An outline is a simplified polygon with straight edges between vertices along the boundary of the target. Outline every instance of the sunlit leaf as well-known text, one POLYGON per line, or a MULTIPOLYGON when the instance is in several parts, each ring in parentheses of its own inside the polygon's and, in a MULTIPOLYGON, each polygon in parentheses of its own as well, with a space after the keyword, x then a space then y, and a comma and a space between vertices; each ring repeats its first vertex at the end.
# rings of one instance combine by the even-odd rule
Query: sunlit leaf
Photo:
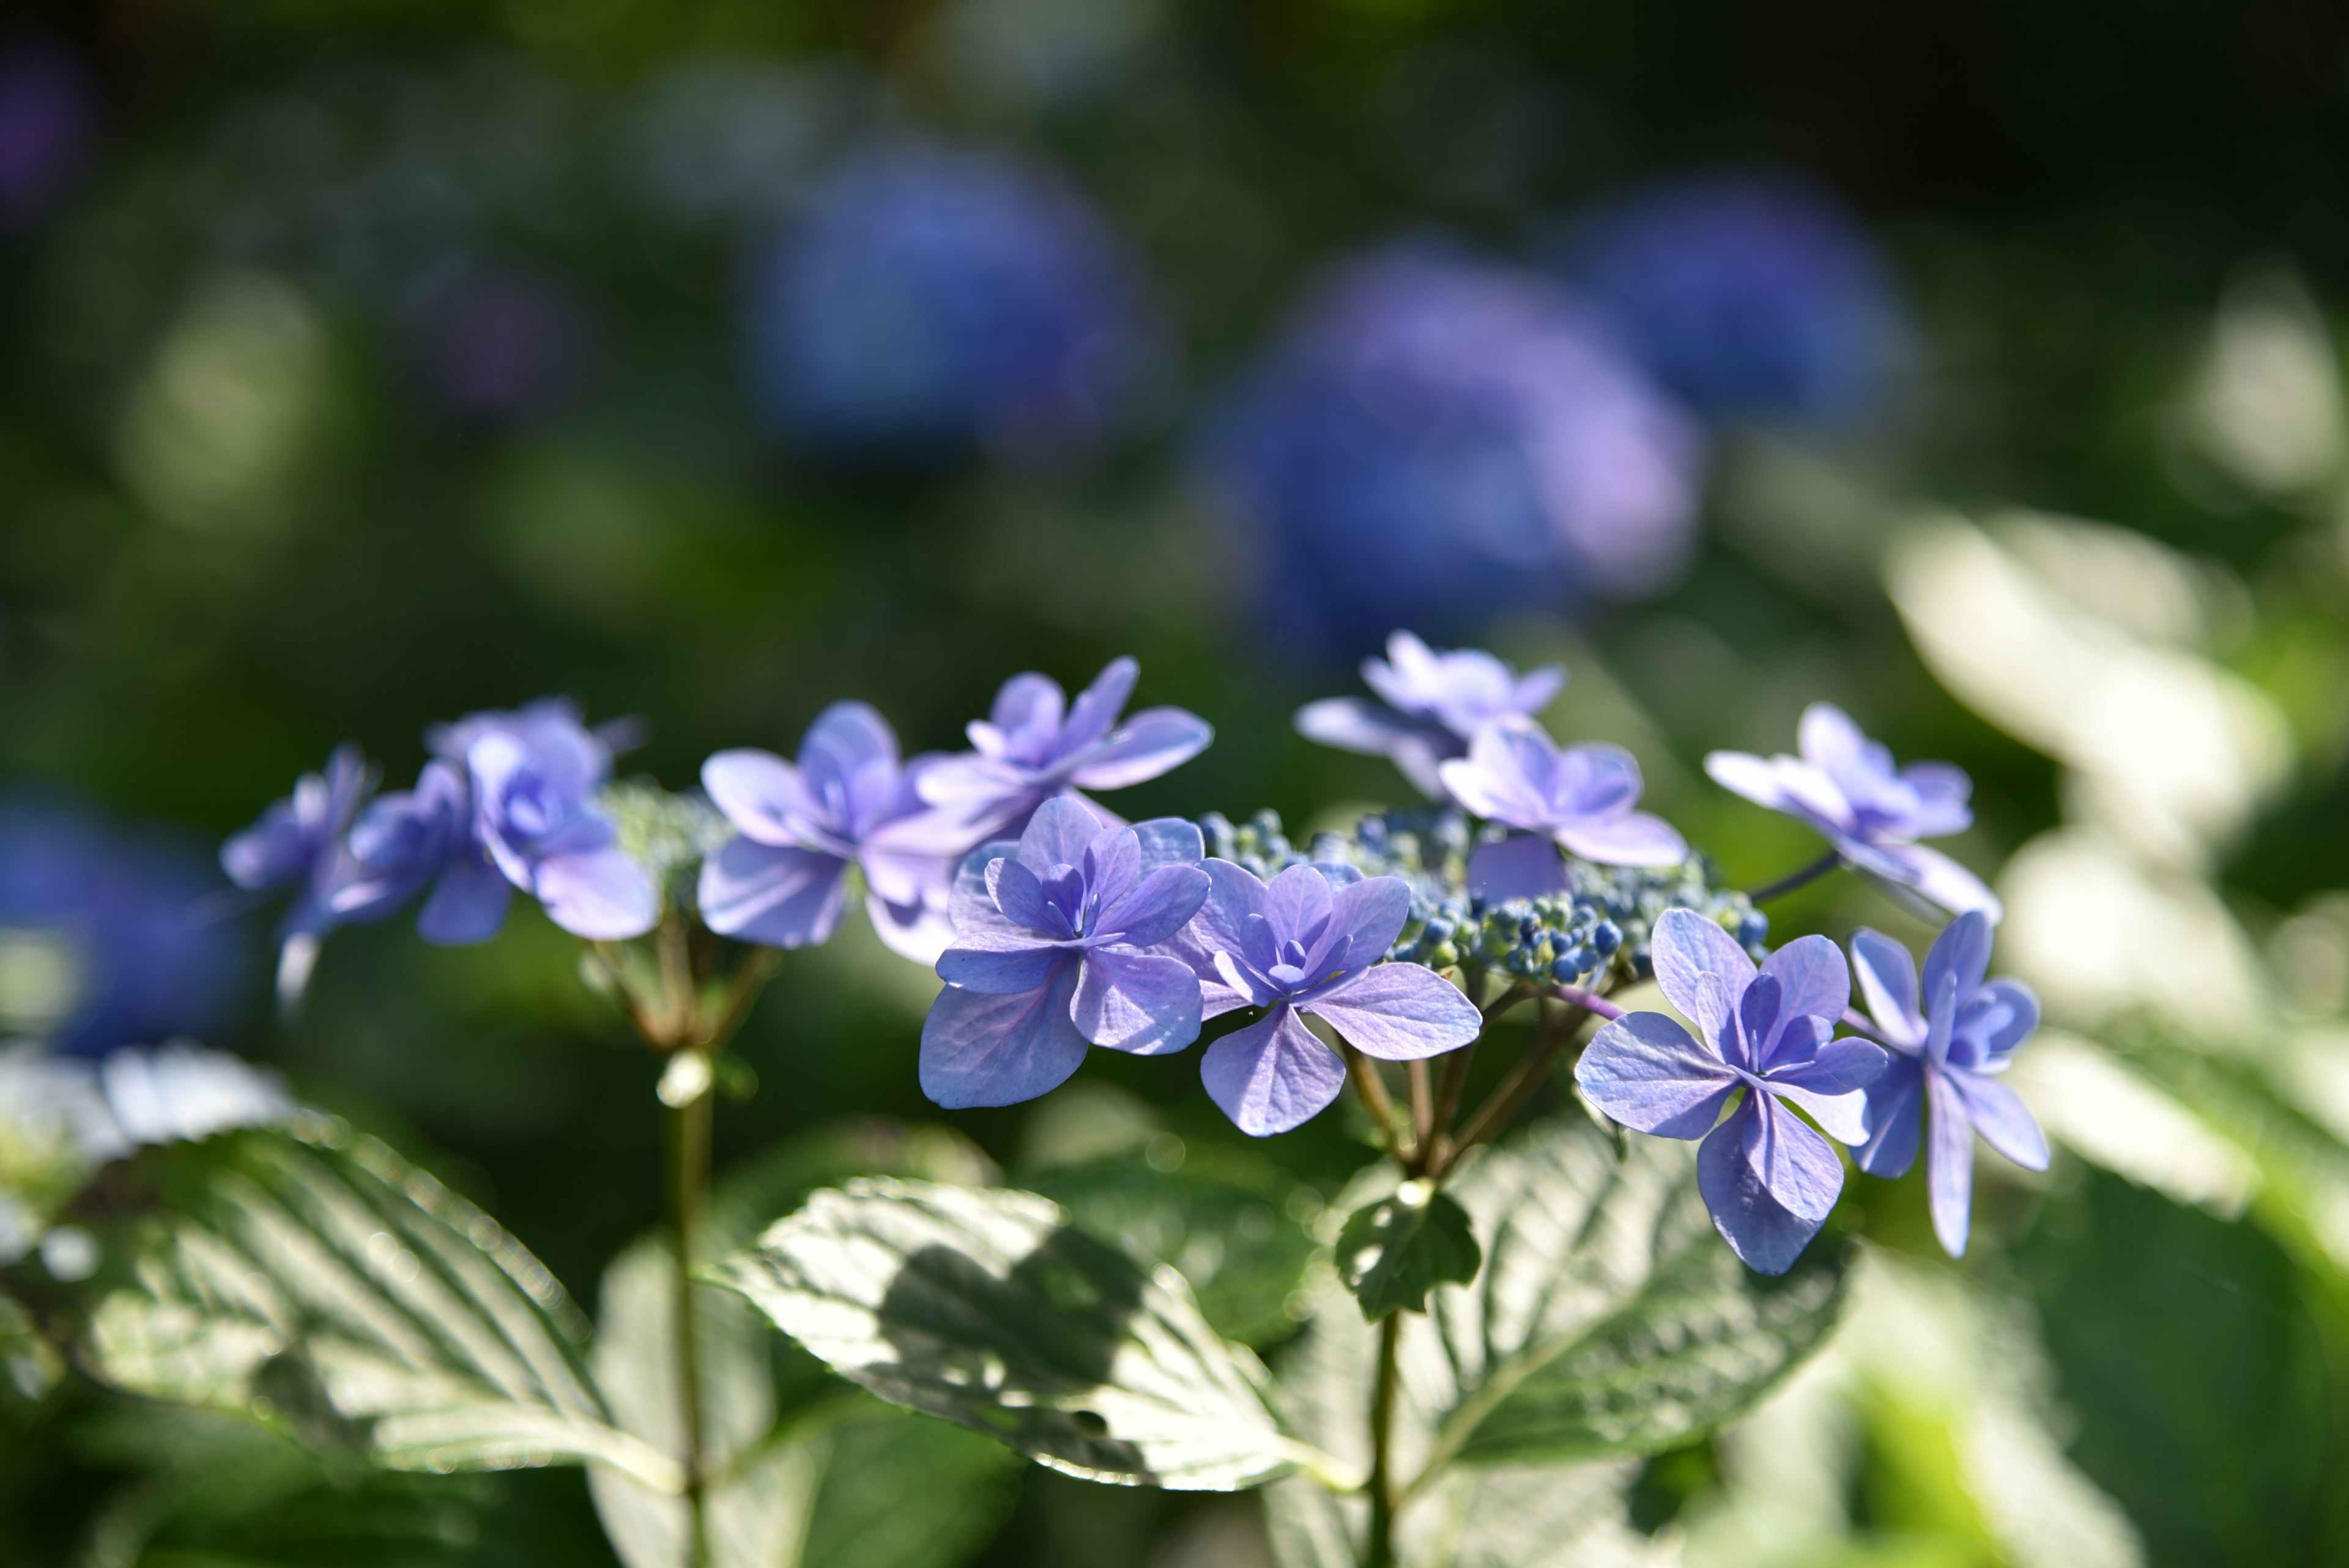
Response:
POLYGON ((378 1143, 326 1118, 304 1117, 293 1131, 256 1130, 150 1154, 163 1175, 163 1208, 129 1236, 134 1283, 108 1293, 93 1312, 83 1353, 99 1379, 147 1397, 250 1417, 318 1448, 349 1452, 388 1468, 441 1471, 596 1460, 667 1489, 681 1484, 677 1465, 664 1453, 617 1428, 576 1352, 578 1316, 553 1276, 490 1218, 378 1143))
POLYGON ((1035 1194, 881 1179, 825 1190, 714 1271, 827 1365, 885 1399, 982 1430, 1050 1466, 1087 1479, 1187 1490, 1238 1490, 1319 1459, 1282 1435, 1263 1403, 1252 1358, 1207 1327, 1180 1275, 1164 1267, 1148 1274, 1124 1253, 1079 1231, 1060 1207, 1035 1194))
POLYGON ((1336 1244, 1336 1261, 1340 1277, 1355 1295, 1365 1318, 1374 1321, 1399 1310, 1424 1313, 1429 1292, 1441 1283, 1465 1284, 1474 1280, 1483 1259, 1467 1211, 1451 1196, 1415 1181, 1403 1183, 1395 1193, 1364 1205, 1349 1217, 1336 1244))

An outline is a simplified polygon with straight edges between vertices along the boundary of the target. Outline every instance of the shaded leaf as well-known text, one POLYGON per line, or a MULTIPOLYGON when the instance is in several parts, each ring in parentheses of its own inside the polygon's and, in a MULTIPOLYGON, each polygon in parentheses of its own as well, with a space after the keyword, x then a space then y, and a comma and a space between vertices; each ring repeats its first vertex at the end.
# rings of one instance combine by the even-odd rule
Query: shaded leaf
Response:
POLYGON ((371 1138, 354 1138, 340 1123, 311 1116, 289 1130, 257 1130, 152 1153, 163 1175, 164 1209, 129 1237, 136 1284, 110 1291, 97 1305, 85 1337, 83 1358, 98 1379, 147 1397, 248 1417, 314 1446, 352 1453, 386 1468, 440 1471, 599 1460, 662 1488, 681 1484, 677 1466, 665 1454, 616 1428, 574 1350, 578 1316, 553 1276, 489 1217, 371 1138))
POLYGON ((1014 1455, 1001 1445, 957 1426, 910 1415, 857 1395, 864 1412, 832 1427, 818 1443, 824 1473, 808 1530, 800 1568, 951 1568, 989 1540, 1011 1510, 1022 1468, 1014 1455))
POLYGON ((1288 1308, 1317 1247, 1305 1221, 1322 1206, 1311 1189, 1261 1160, 1223 1157, 1218 1150, 1178 1153, 1171 1168, 1160 1169, 1151 1158, 1131 1155, 1056 1168, 1035 1179, 1035 1189, 1064 1205, 1079 1226, 1102 1241, 1122 1245, 1144 1265, 1166 1264, 1184 1275, 1209 1324, 1226 1337, 1259 1345, 1294 1332, 1298 1323, 1288 1308))
POLYGON ((1404 1182, 1395 1193, 1364 1206, 1349 1217, 1336 1244, 1336 1262, 1341 1279, 1354 1293, 1365 1318, 1373 1322, 1401 1309, 1424 1313, 1429 1292, 1440 1283, 1464 1284, 1474 1280, 1483 1259, 1466 1210, 1450 1194, 1430 1190, 1424 1181, 1404 1182))
POLYGON ((1180 1275, 1166 1268, 1147 1274, 1126 1255, 1075 1229, 1064 1210, 1035 1194, 881 1179, 823 1191, 713 1271, 826 1364, 883 1398, 984 1431, 1044 1464, 1086 1479, 1186 1490, 1238 1490, 1316 1458, 1281 1435, 1263 1403, 1252 1358, 1208 1329, 1180 1275))

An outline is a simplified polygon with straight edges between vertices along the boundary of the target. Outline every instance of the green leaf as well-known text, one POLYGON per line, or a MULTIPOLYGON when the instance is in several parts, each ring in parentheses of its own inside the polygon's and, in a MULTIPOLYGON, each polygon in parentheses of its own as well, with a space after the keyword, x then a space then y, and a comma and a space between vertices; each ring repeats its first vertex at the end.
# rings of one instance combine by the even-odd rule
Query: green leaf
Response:
POLYGON ((128 1240, 135 1284, 112 1290, 96 1306, 82 1345, 85 1362, 98 1379, 150 1397, 244 1416, 320 1449, 348 1452, 390 1469, 443 1471, 598 1460, 662 1489, 682 1485, 673 1459, 616 1427, 574 1346, 584 1326, 554 1278, 493 1220, 370 1137, 353 1138, 342 1123, 311 1116, 290 1130, 257 1130, 150 1153, 162 1179, 163 1212, 140 1223, 128 1240))
POLYGON ((1288 1306, 1318 1247, 1306 1222, 1322 1208, 1319 1194, 1263 1161, 1207 1150, 1185 1151, 1178 1142, 1172 1148, 1059 1168, 1037 1179, 1035 1189, 1062 1204, 1080 1227, 1101 1240, 1122 1245, 1144 1266, 1171 1265, 1189 1282, 1208 1324, 1224 1336, 1257 1345, 1285 1336, 1298 1326, 1288 1306))
POLYGON ((1429 1292, 1440 1283, 1465 1284, 1473 1281, 1484 1260, 1467 1213, 1454 1198, 1417 1180, 1403 1182, 1393 1194, 1359 1209, 1348 1219, 1337 1242, 1336 1262, 1341 1279, 1355 1294, 1366 1320, 1375 1321, 1399 1310, 1424 1313, 1429 1292))
POLYGON ((799 1568, 954 1568, 991 1538, 1011 1509, 1022 1467, 1004 1446, 957 1426, 912 1415, 856 1395, 861 1413, 831 1428, 818 1444, 824 1469, 799 1568))
POLYGON ((1164 1267, 1147 1274, 1124 1253, 1079 1231, 1061 1207, 1035 1194, 878 1179, 823 1191, 713 1271, 827 1365, 883 1398, 981 1430, 1050 1467, 1087 1479, 1185 1490, 1239 1490, 1320 1459, 1282 1436, 1264 1405, 1253 1356, 1214 1334, 1178 1273, 1164 1267))

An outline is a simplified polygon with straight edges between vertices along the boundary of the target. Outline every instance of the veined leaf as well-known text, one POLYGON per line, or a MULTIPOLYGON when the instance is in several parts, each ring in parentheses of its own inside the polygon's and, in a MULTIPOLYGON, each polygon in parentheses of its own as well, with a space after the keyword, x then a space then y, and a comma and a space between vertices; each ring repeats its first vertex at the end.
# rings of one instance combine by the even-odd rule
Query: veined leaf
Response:
POLYGON ((288 1130, 254 1130, 152 1153, 164 1175, 164 1210, 132 1238, 134 1285, 115 1289, 98 1303, 85 1339, 86 1362, 99 1379, 151 1397, 250 1417, 316 1447, 352 1452, 385 1468, 441 1471, 596 1460, 670 1490, 683 1481, 673 1459, 616 1427, 574 1350, 584 1326, 554 1278, 492 1220, 370 1137, 354 1138, 339 1122, 309 1116, 288 1130))
POLYGON ((1084 1234, 1059 1206, 1035 1194, 879 1179, 824 1191, 714 1271, 827 1365, 883 1398, 983 1431, 1047 1465, 1086 1479, 1186 1490, 1238 1490, 1322 1459, 1281 1434, 1264 1403, 1253 1358, 1210 1330, 1180 1275, 1168 1268, 1147 1273, 1124 1252, 1084 1234))
POLYGON ((1401 1309, 1424 1313, 1429 1292, 1440 1283, 1465 1284, 1475 1279, 1483 1259, 1467 1211, 1447 1193, 1430 1190, 1424 1181, 1403 1182, 1395 1193, 1364 1205, 1349 1217, 1336 1244, 1336 1260, 1340 1277, 1355 1295, 1366 1319, 1375 1321, 1401 1309))

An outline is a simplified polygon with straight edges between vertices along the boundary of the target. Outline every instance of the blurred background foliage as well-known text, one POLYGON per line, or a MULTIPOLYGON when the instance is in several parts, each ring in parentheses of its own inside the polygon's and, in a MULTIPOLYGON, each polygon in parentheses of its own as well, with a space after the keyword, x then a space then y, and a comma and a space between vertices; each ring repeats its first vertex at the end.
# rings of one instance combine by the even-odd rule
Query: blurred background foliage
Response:
MULTIPOLYGON (((1657 805, 1749 886, 1811 857, 1807 836, 1704 784, 1707 749, 1785 750, 1806 701, 1837 701, 1904 758, 1949 757, 1973 774, 1978 826, 1954 846, 2008 901, 2000 961, 2041 987, 2054 1024, 2017 1074, 2066 1153, 2045 1179, 1985 1168, 1971 1257, 1937 1259, 1919 1181, 1853 1183, 1843 1220, 1874 1241, 1858 1311, 1837 1349, 1743 1428, 1650 1464, 1634 1517, 1693 1563, 2189 1564, 2349 1561, 2349 447, 2333 312, 2349 292, 2349 23, 2318 3, 1514 5, 1495 0, 935 0, 761 5, 743 0, 104 0, 8 12, 0 68, 0 1024, 79 1051, 189 1032, 283 1069, 299 1094, 381 1134, 492 1210, 581 1293, 657 1213, 652 1061, 574 979, 571 944, 534 915, 484 949, 429 950, 398 923, 339 937, 298 1021, 271 1016, 265 919, 221 894, 210 847, 346 738, 404 774, 429 722, 554 691, 647 727, 623 766, 681 787, 718 746, 791 748, 826 701, 873 701, 916 749, 946 748, 1014 670, 1080 683, 1117 652, 1140 656, 1143 701, 1182 703, 1219 728, 1207 754, 1116 802, 1127 813, 1278 810, 1297 827, 1403 794, 1383 764, 1309 747, 1287 722, 1395 623, 1573 668, 1552 730, 1631 745, 1657 805)), ((19 1352, 0 1402, 0 1563, 605 1561, 577 1472, 429 1480, 342 1474, 256 1436, 45 1379, 19 1352)), ((829 949, 792 956, 740 1043, 761 1085, 718 1121, 720 1168, 842 1114, 922 1116, 911 1051, 930 986, 850 923, 829 949)), ((1035 1470, 964 1532, 986 1563, 1247 1563, 1265 1552, 1247 1505, 1113 1491, 1035 1470)), ((1078 1085, 1035 1106, 952 1118, 1015 1175, 1158 1140, 1226 1142, 1191 1064, 1093 1054, 1078 1085)), ((1775 932, 1925 931, 1853 880, 1826 880, 1773 909, 1775 932)), ((1260 1150, 1330 1195, 1365 1151, 1332 1116, 1260 1150)))

